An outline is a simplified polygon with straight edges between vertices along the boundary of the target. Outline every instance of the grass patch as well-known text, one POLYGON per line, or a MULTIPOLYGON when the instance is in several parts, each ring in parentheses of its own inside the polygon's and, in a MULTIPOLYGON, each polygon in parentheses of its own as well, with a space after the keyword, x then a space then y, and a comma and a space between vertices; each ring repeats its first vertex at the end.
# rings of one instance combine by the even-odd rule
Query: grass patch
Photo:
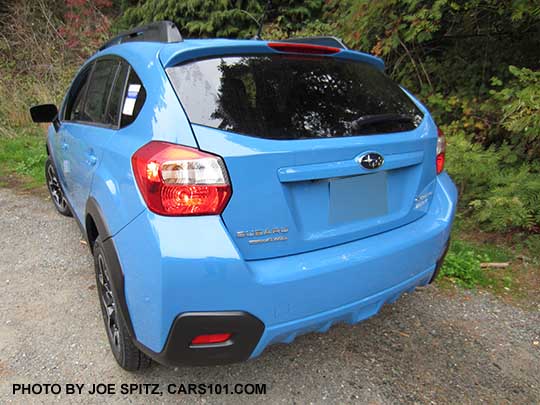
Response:
POLYGON ((16 175, 18 183, 21 183, 22 187, 26 189, 33 189, 42 187, 45 181, 44 176, 44 165, 47 157, 45 147, 45 136, 42 129, 37 126, 26 128, 24 127, 10 130, 8 135, 3 134, 0 138, 0 173, 2 180, 1 185, 5 186, 9 184, 8 178, 14 174, 16 175))
POLYGON ((490 284, 490 280, 485 270, 479 266, 483 262, 491 261, 491 258, 486 250, 480 251, 467 242, 458 239, 452 241, 440 274, 459 286, 467 288, 475 288, 479 286, 486 287, 490 284))
POLYGON ((537 249, 540 239, 540 235, 530 235, 518 244, 514 242, 511 235, 504 235, 482 232, 471 233, 469 228, 458 219, 455 225, 453 233, 453 239, 437 282, 440 287, 447 288, 454 286, 469 289, 480 289, 489 291, 502 298, 504 301, 528 308, 534 308, 540 304, 537 292, 540 288, 540 262, 537 249), (503 268, 480 268, 481 262, 509 262, 510 266, 503 268))

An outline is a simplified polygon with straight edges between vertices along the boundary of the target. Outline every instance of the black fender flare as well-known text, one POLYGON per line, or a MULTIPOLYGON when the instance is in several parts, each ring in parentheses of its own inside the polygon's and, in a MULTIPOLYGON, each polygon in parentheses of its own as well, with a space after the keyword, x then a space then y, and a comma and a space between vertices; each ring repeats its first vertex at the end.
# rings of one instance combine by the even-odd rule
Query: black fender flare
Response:
MULTIPOLYGON (((103 242, 104 242, 113 236, 105 220, 105 216, 100 206, 94 197, 89 197, 86 204, 85 225, 86 229, 86 223, 88 216, 91 216, 97 229, 97 231, 103 242)), ((88 230, 87 228, 87 234, 85 235, 89 240, 88 230)), ((92 249, 92 246, 89 247, 92 249)))
MULTIPOLYGON (((124 274, 119 260, 115 243, 107 223, 104 218, 103 212, 95 199, 91 197, 87 200, 85 222, 89 216, 91 216, 101 240, 107 264, 110 274, 113 293, 115 299, 119 307, 119 311, 125 322, 131 338, 136 341, 136 336, 134 331, 126 301, 124 283, 124 274)), ((92 243, 86 235, 89 245, 92 243)), ((94 246, 90 246, 91 252, 94 246)))

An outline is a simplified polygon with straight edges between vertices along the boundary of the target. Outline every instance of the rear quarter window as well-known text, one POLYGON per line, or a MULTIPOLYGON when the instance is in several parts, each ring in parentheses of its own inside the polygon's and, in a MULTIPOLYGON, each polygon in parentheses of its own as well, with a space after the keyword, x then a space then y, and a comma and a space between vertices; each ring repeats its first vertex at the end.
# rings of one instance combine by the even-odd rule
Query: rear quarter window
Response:
POLYGON ((123 100, 126 83, 126 77, 128 73, 130 68, 128 64, 122 61, 118 70, 116 76, 109 98, 109 105, 106 116, 106 122, 112 125, 117 126, 119 121, 120 111, 122 107, 123 100))
POLYGON ((416 128, 422 120, 422 113, 400 87, 381 72, 369 64, 323 57, 313 57, 273 55, 224 57, 199 60, 168 68, 167 72, 191 122, 232 132, 269 139, 300 139, 338 137, 407 131, 416 128))
POLYGON ((125 87, 124 97, 121 114, 120 127, 125 127, 135 121, 141 110, 146 100, 146 90, 141 80, 132 68, 130 68, 126 86, 125 87))

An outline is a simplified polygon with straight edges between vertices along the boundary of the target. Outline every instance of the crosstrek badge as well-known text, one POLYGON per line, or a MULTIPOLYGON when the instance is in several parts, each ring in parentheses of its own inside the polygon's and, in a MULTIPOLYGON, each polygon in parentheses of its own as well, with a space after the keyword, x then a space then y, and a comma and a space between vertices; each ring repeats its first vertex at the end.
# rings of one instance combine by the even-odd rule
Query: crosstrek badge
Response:
POLYGON ((122 113, 125 115, 129 115, 129 116, 133 115, 136 100, 140 90, 141 86, 142 85, 136 84, 131 84, 129 86, 124 105, 122 113))

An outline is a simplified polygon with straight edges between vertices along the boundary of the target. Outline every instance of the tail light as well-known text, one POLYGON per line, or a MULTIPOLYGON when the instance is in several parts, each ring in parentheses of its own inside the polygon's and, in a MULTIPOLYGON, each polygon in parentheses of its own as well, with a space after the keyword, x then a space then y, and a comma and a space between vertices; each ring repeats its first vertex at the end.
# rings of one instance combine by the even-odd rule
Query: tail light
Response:
POLYGON ((437 174, 440 174, 444 169, 445 159, 446 143, 446 139, 444 134, 438 127, 437 132, 438 130, 438 135, 436 151, 436 170, 437 174))
POLYGON ((220 157, 191 148, 153 140, 136 151, 132 158, 132 166, 138 187, 149 209, 158 214, 170 216, 207 215, 221 214, 229 200, 232 192, 225 165, 220 157))
POLYGON ((330 47, 326 46, 316 45, 297 43, 279 42, 271 42, 267 45, 273 49, 280 52, 291 53, 309 54, 316 55, 324 55, 335 54, 341 51, 339 48, 330 47))

